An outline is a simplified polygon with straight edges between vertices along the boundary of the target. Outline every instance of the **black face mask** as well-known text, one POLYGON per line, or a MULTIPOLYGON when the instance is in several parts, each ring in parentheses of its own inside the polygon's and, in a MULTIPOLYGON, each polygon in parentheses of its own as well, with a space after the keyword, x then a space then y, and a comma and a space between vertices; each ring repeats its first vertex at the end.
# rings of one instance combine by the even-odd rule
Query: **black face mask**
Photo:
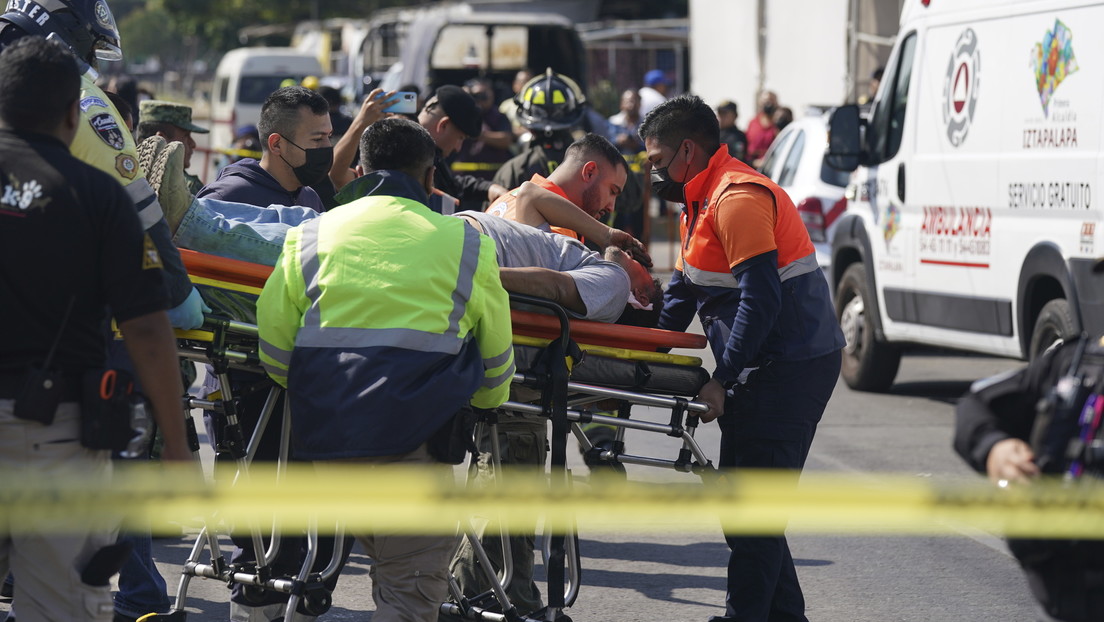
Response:
POLYGON ((668 169, 671 163, 678 152, 674 154, 666 167, 658 168, 653 168, 651 172, 651 185, 654 194, 660 198, 670 202, 681 203, 685 203, 685 195, 684 190, 685 182, 677 182, 672 179, 668 173, 668 169))
MULTIPOLYGON (((292 167, 293 172, 300 183, 305 186, 312 186, 320 182, 329 174, 333 161, 333 146, 304 149, 286 137, 287 142, 304 151, 306 160, 302 166, 292 167)), ((280 158, 287 162, 281 154, 280 158)))
POLYGON ((769 104, 765 104, 763 108, 764 113, 768 115, 773 115, 777 108, 775 105, 769 104))

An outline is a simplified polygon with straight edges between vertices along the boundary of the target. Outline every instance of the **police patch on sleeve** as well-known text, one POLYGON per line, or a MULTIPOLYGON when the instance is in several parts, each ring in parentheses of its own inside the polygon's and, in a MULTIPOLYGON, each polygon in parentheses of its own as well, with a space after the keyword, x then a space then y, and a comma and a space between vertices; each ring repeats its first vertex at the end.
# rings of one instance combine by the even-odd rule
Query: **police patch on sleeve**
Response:
POLYGON ((117 150, 123 150, 125 146, 125 140, 122 131, 113 115, 106 113, 101 113, 90 117, 89 122, 96 133, 106 144, 117 150))
POLYGON ((154 243, 148 234, 143 234, 144 242, 142 268, 143 270, 152 269, 158 269, 162 268, 162 262, 160 256, 154 243))
POLYGON ((136 177, 138 166, 134 157, 124 153, 116 156, 115 163, 115 168, 119 175, 128 180, 132 180, 136 177))
POLYGON ((116 25, 112 15, 106 4, 103 0, 100 0, 95 3, 94 12, 97 23, 103 28, 110 30, 116 30, 116 25))
POLYGON ((103 99, 96 96, 89 96, 81 99, 79 103, 80 110, 83 112, 87 112, 92 107, 108 108, 108 104, 103 99))

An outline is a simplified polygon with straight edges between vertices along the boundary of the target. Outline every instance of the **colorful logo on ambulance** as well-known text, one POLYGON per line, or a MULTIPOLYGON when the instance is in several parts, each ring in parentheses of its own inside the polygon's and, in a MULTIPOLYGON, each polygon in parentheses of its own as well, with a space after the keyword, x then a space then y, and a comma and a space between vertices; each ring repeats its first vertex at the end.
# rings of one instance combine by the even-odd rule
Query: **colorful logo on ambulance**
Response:
POLYGON ((1045 116, 1049 114, 1049 106, 1056 89, 1068 75, 1077 71, 1078 67, 1072 48, 1072 34, 1068 27, 1060 20, 1056 19, 1053 29, 1047 32, 1042 41, 1035 44, 1032 53, 1032 60, 1037 89, 1045 116))
POLYGON ((976 109, 980 76, 980 55, 976 33, 968 27, 958 38, 949 61, 944 83, 943 119, 946 126, 947 137, 953 147, 958 147, 964 142, 976 109))
POLYGON ((888 250, 893 239, 900 230, 901 210, 891 202, 886 211, 886 215, 882 226, 885 244, 888 250))

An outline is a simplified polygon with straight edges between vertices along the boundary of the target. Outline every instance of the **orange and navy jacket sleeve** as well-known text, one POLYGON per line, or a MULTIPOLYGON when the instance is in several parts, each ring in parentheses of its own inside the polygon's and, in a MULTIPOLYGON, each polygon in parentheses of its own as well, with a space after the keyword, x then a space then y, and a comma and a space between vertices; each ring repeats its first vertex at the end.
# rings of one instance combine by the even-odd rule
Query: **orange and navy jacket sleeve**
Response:
POLYGON ((756 361, 765 340, 777 321, 781 306, 781 284, 778 274, 778 248, 775 238, 775 224, 776 216, 773 195, 766 188, 753 184, 739 184, 726 191, 718 202, 715 215, 717 236, 724 248, 731 270, 739 285, 740 301, 723 354, 713 375, 720 381, 734 381, 743 368, 756 361))
POLYGON ((734 269, 749 259, 778 248, 775 236, 776 213, 773 195, 767 188, 754 184, 738 184, 732 186, 724 192, 715 207, 716 234, 725 251, 729 268, 734 269))

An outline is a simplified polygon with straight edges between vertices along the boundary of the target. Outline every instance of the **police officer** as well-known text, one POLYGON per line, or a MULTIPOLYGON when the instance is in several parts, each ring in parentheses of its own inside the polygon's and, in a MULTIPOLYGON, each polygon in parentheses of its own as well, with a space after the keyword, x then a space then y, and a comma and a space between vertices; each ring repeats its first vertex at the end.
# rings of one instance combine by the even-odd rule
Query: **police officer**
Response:
MULTIPOLYGON (((192 122, 192 110, 189 106, 161 100, 147 100, 139 103, 139 117, 135 140, 141 144, 147 137, 155 135, 160 136, 168 142, 181 142, 184 147, 184 171, 190 168, 192 156, 197 145, 191 134, 195 133, 206 134, 210 131, 192 122)), ((184 172, 189 192, 195 196, 203 186, 202 182, 198 177, 184 172)))
MULTIPOLYGON (((141 226, 127 193, 107 175, 73 158, 67 149, 82 123, 79 113, 80 75, 76 61, 62 45, 30 36, 6 47, 0 60, 0 166, 0 301, 0 343, 0 467, 42 474, 80 473, 110 480, 109 452, 85 449, 81 444, 81 388, 87 374, 101 375, 106 359, 102 327, 108 306, 123 333, 164 438, 164 460, 190 460, 178 398, 182 393, 174 339, 165 310, 159 253, 141 226)), ((113 611, 109 581, 125 558, 93 554, 115 543, 115 532, 90 527, 57 536, 0 532, 0 577, 11 568, 18 579, 14 591, 22 621, 73 620, 109 620, 113 611)))
POLYGON ((144 229, 149 232, 164 263, 165 281, 170 307, 169 315, 173 326, 186 329, 197 328, 202 324, 205 307, 198 291, 192 286, 163 217, 161 206, 154 191, 145 178, 147 163, 139 162, 134 141, 123 120, 104 92, 94 83, 98 75, 93 66, 97 60, 117 61, 122 59, 118 33, 113 16, 105 0, 11 0, 0 18, 0 49, 18 39, 28 35, 55 37, 68 46, 82 64, 80 105, 81 121, 70 151, 75 157, 109 174, 124 187, 137 209, 144 229))
MULTIPOLYGON (((701 418, 706 422, 721 417, 721 467, 802 469, 818 423, 835 385, 841 365, 840 353, 844 340, 833 311, 827 284, 816 260, 814 248, 792 201, 776 184, 729 155, 727 147, 720 142, 718 120, 709 106, 696 96, 679 96, 657 106, 645 119, 639 131, 653 167, 652 188, 658 197, 685 205, 682 215, 680 256, 667 291, 659 328, 685 331, 696 309, 718 365, 697 398, 711 407, 701 418)), ((743 620, 804 620, 804 601, 785 536, 746 538, 726 536, 730 549, 725 616, 711 618, 716 622, 743 620)))
MULTIPOLYGON (((958 405, 954 449, 966 462, 1000 486, 1029 483, 1043 472, 1075 478, 1087 473, 1102 477, 1101 463, 1066 459, 1071 443, 1083 429, 1071 424, 1091 401, 1101 399, 1098 394, 1104 375, 1104 340, 1073 339, 1047 351, 1022 370, 976 382, 958 405)), ((1104 542, 1097 540, 1009 540, 1009 547, 1018 559, 1040 608, 1039 619, 1078 622, 1098 621, 1104 609, 1104 542)))
MULTIPOLYGON (((426 441, 470 401, 477 407, 494 408, 506 400, 514 369, 508 297, 499 280, 495 244, 461 219, 440 216, 426 207, 433 183, 435 146, 427 131, 408 119, 391 118, 370 125, 362 143, 362 159, 372 170, 386 170, 387 192, 353 201, 287 232, 283 254, 257 302, 263 364, 275 381, 290 388, 294 451, 300 458, 314 460, 355 460, 367 463, 433 463, 426 441)), ((447 592, 447 561, 455 540, 450 536, 397 536, 361 533, 360 540, 377 563, 372 568, 375 621, 434 621, 447 592)))

